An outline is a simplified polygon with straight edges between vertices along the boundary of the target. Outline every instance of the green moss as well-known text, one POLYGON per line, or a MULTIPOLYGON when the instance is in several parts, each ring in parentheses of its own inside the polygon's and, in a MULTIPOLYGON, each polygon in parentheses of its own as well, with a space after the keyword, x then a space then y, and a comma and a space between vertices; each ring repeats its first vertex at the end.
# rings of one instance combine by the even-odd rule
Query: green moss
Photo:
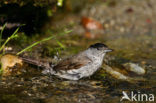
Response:
POLYGON ((97 80, 104 80, 106 78, 107 74, 104 69, 101 68, 100 70, 95 73, 92 77, 92 79, 97 80))

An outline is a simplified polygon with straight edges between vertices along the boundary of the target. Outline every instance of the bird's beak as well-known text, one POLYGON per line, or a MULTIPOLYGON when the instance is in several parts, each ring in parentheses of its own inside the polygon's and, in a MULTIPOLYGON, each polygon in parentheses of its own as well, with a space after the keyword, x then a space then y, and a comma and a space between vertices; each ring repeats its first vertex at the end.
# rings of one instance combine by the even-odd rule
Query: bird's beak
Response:
POLYGON ((105 50, 105 52, 111 52, 115 50, 112 49, 109 49, 105 50))

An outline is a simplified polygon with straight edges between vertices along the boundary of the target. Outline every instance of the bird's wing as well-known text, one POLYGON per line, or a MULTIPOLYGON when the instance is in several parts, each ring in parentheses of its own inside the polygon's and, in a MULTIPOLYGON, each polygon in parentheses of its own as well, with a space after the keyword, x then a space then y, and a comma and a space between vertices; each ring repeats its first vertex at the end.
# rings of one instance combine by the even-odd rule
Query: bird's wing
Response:
POLYGON ((75 57, 68 58, 60 62, 55 66, 54 66, 53 70, 57 71, 62 70, 68 70, 81 68, 81 67, 86 65, 92 62, 92 60, 85 56, 80 56, 82 57, 78 56, 80 57, 77 56, 73 56, 75 57))

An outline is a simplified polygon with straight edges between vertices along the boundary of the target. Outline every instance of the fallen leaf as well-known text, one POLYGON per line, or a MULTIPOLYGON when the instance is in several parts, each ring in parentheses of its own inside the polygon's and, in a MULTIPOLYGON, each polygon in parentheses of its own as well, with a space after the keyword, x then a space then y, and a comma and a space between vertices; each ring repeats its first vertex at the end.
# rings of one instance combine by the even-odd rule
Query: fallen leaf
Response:
POLYGON ((101 23, 91 18, 86 17, 82 17, 82 18, 81 22, 84 28, 88 30, 94 30, 99 29, 103 29, 103 27, 101 23))

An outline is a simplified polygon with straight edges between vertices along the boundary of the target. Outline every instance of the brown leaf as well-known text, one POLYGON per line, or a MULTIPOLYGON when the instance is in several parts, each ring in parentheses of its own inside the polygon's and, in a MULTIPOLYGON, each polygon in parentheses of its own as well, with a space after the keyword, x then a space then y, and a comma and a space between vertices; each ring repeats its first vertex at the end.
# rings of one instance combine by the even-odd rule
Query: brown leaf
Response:
POLYGON ((86 17, 82 17, 81 22, 84 28, 88 30, 94 30, 99 29, 103 29, 103 27, 101 23, 91 18, 86 17))

